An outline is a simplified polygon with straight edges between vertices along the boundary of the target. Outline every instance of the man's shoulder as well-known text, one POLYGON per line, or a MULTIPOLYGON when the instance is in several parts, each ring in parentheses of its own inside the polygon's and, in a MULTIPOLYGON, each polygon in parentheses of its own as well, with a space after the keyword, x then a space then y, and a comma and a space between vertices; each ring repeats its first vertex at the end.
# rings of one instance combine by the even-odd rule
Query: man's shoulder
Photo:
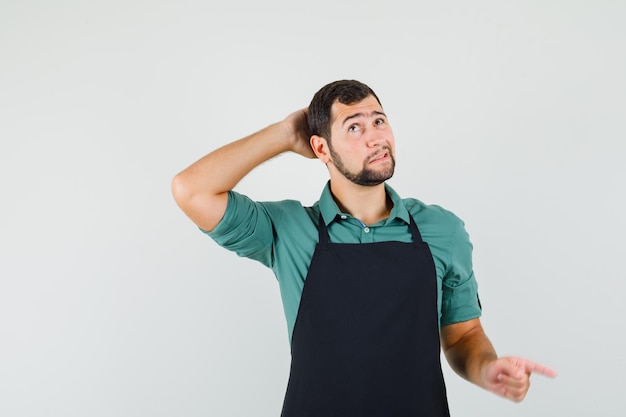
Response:
POLYGON ((320 214, 319 203, 315 203, 311 206, 305 206, 301 201, 290 199, 285 200, 257 202, 273 221, 275 229, 286 229, 303 227, 307 228, 314 224, 316 224, 320 214))
POLYGON ((244 194, 231 190, 229 193, 229 203, 227 209, 227 214, 231 217, 256 217, 262 212, 273 222, 279 222, 283 220, 290 222, 297 222, 309 218, 317 220, 320 212, 319 201, 310 206, 306 206, 300 201, 293 199, 288 199, 271 201, 255 200, 244 194))
POLYGON ((454 212, 439 205, 435 204, 428 204, 416 198, 403 198, 402 201, 409 212, 414 218, 417 223, 423 222, 432 223, 440 225, 448 225, 452 228, 462 227, 464 223, 454 212))
POLYGON ((286 200, 272 201, 262 201, 257 203, 269 211, 287 213, 304 213, 315 212, 319 213, 319 203, 317 202, 310 206, 306 206, 300 201, 292 199, 284 199, 286 200))

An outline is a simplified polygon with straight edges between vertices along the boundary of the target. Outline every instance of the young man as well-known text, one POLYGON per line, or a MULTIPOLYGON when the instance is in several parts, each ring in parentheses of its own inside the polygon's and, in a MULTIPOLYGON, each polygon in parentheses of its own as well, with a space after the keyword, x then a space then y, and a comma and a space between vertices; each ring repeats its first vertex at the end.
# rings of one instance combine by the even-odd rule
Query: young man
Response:
POLYGON ((514 357, 499 358, 481 326, 477 287, 472 270, 471 245, 461 220, 441 207, 426 205, 415 199, 403 199, 384 182, 394 174, 395 148, 393 132, 377 96, 369 87, 357 81, 345 80, 328 84, 316 93, 308 108, 294 112, 282 121, 216 150, 188 167, 173 179, 173 193, 179 206, 197 225, 222 246, 271 267, 278 280, 291 339, 292 355, 291 371, 282 416, 449 416, 440 360, 441 347, 452 368, 465 379, 513 401, 521 401, 527 393, 531 372, 554 377, 556 372, 528 360, 514 357), (295 201, 256 202, 231 190, 256 166, 287 150, 319 160, 327 166, 331 178, 317 203, 308 208, 295 201))

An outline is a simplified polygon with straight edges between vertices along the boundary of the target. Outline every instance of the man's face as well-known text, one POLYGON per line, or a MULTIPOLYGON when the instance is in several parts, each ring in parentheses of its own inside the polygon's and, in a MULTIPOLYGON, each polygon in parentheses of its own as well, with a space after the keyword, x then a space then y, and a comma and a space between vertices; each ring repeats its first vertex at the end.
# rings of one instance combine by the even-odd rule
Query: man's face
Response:
POLYGON ((386 116, 376 98, 371 95, 360 102, 348 105, 337 102, 333 104, 331 111, 331 139, 328 143, 331 158, 330 163, 347 179, 358 185, 371 186, 380 184, 390 178, 394 174, 395 163, 394 136, 386 116))

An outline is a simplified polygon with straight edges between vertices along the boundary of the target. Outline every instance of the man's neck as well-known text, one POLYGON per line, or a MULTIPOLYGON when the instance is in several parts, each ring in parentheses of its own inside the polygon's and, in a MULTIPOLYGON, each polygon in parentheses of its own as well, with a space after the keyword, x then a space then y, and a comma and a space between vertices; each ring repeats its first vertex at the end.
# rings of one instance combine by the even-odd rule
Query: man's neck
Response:
POLYGON ((371 225, 389 217, 393 204, 386 194, 384 183, 374 186, 361 186, 351 182, 331 180, 330 188, 333 198, 341 210, 361 220, 364 224, 371 225))

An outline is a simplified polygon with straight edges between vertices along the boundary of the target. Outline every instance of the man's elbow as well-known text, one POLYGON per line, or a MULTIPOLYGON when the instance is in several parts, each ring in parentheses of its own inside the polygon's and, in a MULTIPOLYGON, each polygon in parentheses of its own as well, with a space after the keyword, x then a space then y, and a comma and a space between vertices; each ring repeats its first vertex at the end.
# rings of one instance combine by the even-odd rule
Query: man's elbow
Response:
POLYGON ((195 187, 193 183, 188 180, 183 172, 174 177, 171 184, 171 190, 175 201, 180 208, 197 226, 206 231, 211 231, 219 222, 222 218, 226 209, 228 198, 227 192, 215 193, 195 187))
POLYGON ((191 200, 193 195, 191 188, 188 183, 185 179, 183 173, 179 173, 172 179, 171 186, 171 190, 173 197, 175 201, 182 210, 185 205, 185 202, 191 200))

